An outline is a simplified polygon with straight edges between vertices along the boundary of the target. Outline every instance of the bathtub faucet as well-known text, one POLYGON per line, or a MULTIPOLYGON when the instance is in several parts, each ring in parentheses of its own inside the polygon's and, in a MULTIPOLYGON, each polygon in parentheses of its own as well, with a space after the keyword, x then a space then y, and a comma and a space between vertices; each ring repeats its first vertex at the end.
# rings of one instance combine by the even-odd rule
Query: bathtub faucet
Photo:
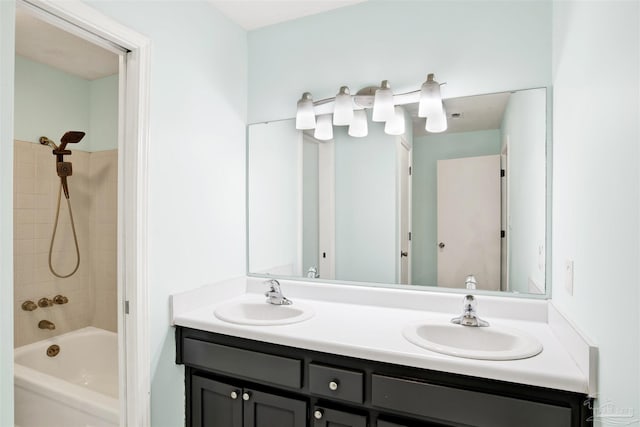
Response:
POLYGON ((38 327, 41 329, 53 330, 55 329, 55 325, 54 323, 47 320, 42 320, 38 323, 38 327))

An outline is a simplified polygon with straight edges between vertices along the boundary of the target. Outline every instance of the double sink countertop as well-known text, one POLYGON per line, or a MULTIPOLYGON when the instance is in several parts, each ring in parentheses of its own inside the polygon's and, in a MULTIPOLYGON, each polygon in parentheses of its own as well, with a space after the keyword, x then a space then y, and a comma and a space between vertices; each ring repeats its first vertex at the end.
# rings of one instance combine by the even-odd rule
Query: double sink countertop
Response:
POLYGON ((526 359, 498 361, 469 359, 437 353, 412 344, 403 335, 403 328, 420 322, 447 324, 462 311, 463 295, 440 292, 391 289, 387 288, 288 280, 279 280, 283 294, 292 301, 314 309, 313 317, 298 323, 279 325, 242 325, 220 320, 214 314, 215 309, 234 300, 265 301, 264 293, 267 289, 264 278, 242 277, 206 286, 171 296, 172 324, 222 334, 310 350, 407 366, 582 393, 596 396, 596 362, 597 350, 555 308, 550 301, 498 296, 477 296, 478 316, 496 326, 520 330, 536 338, 543 346, 542 353, 526 359))

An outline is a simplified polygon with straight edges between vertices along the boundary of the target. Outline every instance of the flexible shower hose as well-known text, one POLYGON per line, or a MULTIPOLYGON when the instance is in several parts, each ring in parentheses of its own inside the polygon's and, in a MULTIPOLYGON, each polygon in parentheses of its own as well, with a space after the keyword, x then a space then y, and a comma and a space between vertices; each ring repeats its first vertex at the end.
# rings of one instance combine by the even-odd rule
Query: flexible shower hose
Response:
POLYGON ((48 258, 50 271, 58 278, 67 278, 75 274, 79 267, 80 263, 80 253, 71 206, 69 198, 66 198, 75 245, 77 260, 75 267, 72 272, 66 275, 63 275, 56 272, 52 264, 52 254, 58 223, 61 203, 62 191, 62 181, 59 188, 57 203, 57 206, 53 229, 48 258))

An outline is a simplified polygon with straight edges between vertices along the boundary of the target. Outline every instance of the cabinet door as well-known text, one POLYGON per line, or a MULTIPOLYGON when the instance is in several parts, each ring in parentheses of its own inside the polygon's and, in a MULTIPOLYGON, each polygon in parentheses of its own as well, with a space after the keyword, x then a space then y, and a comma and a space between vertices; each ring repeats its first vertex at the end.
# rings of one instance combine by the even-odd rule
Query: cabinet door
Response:
POLYGON ((245 389, 242 395, 244 403, 244 427, 306 427, 307 409, 307 405, 306 401, 294 399, 257 391, 249 389, 245 389))
POLYGON ((313 420, 313 427, 367 427, 367 417, 363 415, 354 414, 346 412, 329 409, 322 407, 315 407, 312 414, 313 420))
POLYGON ((228 384, 223 383, 195 375, 192 376, 191 395, 191 427, 242 427, 242 401, 240 398, 241 390, 228 384))

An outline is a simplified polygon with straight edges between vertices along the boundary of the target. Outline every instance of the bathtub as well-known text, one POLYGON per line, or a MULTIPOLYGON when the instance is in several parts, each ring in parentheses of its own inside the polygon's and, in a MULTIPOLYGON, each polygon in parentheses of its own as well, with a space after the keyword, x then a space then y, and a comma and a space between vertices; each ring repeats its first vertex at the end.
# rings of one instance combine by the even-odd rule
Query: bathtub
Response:
POLYGON ((14 353, 14 365, 15 425, 21 427, 110 427, 119 425, 117 334, 93 327, 85 328, 17 348, 14 353), (59 355, 53 357, 47 357, 47 348, 54 343, 60 347, 59 355))

